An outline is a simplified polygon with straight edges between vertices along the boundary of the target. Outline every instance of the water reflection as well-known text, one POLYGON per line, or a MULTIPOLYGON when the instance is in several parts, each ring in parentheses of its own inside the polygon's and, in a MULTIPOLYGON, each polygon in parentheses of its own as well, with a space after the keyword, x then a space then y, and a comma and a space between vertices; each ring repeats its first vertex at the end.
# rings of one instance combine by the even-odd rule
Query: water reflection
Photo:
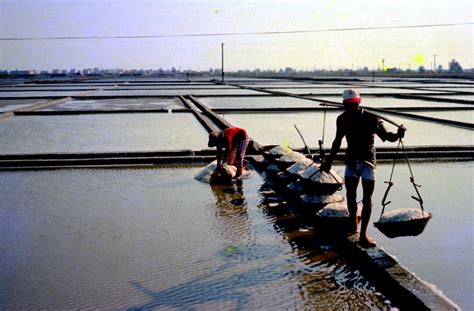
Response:
POLYGON ((215 200, 215 205, 210 207, 215 209, 216 220, 214 229, 218 235, 228 243, 228 249, 230 250, 236 246, 246 242, 248 243, 255 239, 252 235, 251 220, 248 211, 248 204, 244 194, 242 181, 240 180, 230 185, 214 185, 210 186, 215 200))

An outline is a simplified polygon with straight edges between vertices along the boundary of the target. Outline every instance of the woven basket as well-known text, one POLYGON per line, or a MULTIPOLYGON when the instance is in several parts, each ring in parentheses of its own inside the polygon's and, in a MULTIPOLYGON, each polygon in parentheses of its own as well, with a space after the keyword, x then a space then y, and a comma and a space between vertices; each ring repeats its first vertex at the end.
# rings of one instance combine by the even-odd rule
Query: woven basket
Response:
POLYGON ((392 238, 404 236, 417 236, 423 232, 428 222, 432 217, 431 213, 425 212, 426 216, 422 218, 413 219, 404 221, 396 221, 374 222, 374 226, 387 237, 392 238))

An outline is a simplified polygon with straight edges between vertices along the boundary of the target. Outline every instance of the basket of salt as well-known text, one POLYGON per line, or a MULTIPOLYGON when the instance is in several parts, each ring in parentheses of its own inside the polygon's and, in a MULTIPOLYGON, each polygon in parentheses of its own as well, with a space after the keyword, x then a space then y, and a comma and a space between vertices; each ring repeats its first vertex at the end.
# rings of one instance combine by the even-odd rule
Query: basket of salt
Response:
POLYGON ((288 147, 279 145, 279 146, 274 147, 267 151, 265 151, 264 150, 263 155, 266 160, 273 161, 278 158, 288 153, 292 152, 292 150, 288 147))
POLYGON ((393 238, 403 236, 417 236, 423 232, 428 222, 432 217, 431 213, 422 210, 418 208, 407 208, 403 209, 398 209, 386 213, 381 216, 378 222, 374 222, 374 226, 385 235, 390 238, 393 238))
POLYGON ((387 187, 381 203, 383 207, 379 221, 374 222, 374 226, 385 235, 390 238, 393 238, 403 236, 417 236, 423 232, 428 222, 432 217, 431 213, 424 211, 423 204, 423 200, 418 190, 421 185, 416 184, 406 151, 401 138, 400 138, 398 143, 397 152, 400 147, 402 147, 410 173, 410 180, 416 192, 417 196, 410 196, 419 203, 421 209, 415 208, 398 209, 384 214, 385 207, 392 202, 387 201, 388 194, 393 184, 392 179, 397 157, 395 156, 389 181, 386 181, 387 187))

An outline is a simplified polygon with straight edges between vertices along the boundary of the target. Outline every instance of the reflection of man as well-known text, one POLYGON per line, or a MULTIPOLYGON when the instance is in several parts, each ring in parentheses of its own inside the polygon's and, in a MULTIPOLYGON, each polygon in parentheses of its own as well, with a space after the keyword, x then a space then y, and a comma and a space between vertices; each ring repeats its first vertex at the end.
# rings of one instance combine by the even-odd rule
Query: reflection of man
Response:
POLYGON ((216 200, 216 212, 215 233, 221 236, 221 237, 232 249, 241 247, 244 243, 245 245, 252 234, 250 217, 248 213, 248 205, 243 192, 242 181, 238 180, 233 185, 215 185, 211 186, 212 192, 216 200))
POLYGON ((246 208, 246 202, 245 197, 243 191, 243 184, 241 180, 237 180, 234 184, 228 185, 211 185, 211 189, 216 199, 216 203, 217 207, 221 208, 234 207, 239 207, 246 208))
POLYGON ((359 107, 361 99, 358 93, 355 90, 349 89, 343 91, 343 103, 346 110, 337 117, 337 125, 336 136, 333 142, 330 156, 326 160, 321 166, 321 170, 328 172, 331 168, 332 162, 340 148, 343 137, 346 137, 347 145, 345 164, 345 181, 347 200, 351 223, 351 233, 356 233, 357 229, 357 222, 356 218, 357 210, 357 201, 356 197, 359 180, 362 177, 363 198, 362 221, 359 242, 363 247, 372 247, 376 245, 375 241, 367 236, 367 228, 371 213, 372 207, 372 195, 374 190, 375 180, 376 153, 374 145, 374 135, 377 134, 382 141, 388 141, 393 142, 400 138, 404 137, 405 128, 403 126, 399 127, 397 133, 388 132, 379 118, 365 111, 359 107))
POLYGON ((237 170, 235 177, 240 177, 243 171, 244 157, 250 138, 244 128, 232 127, 231 128, 227 128, 222 131, 214 131, 209 134, 208 146, 212 147, 216 146, 217 150, 217 166, 216 170, 219 170, 223 165, 225 163, 236 166, 237 170))

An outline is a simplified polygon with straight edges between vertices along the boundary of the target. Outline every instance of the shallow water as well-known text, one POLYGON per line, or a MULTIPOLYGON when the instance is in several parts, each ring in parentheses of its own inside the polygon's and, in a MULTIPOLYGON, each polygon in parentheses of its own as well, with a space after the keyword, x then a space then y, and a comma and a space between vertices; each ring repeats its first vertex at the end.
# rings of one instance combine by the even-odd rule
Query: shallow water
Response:
MULTIPOLYGON (((318 147, 318 140, 322 138, 324 114, 323 112, 305 112, 303 113, 276 113, 254 114, 225 114, 222 116, 232 124, 246 128, 253 139, 262 144, 289 144, 296 148, 303 148, 303 142, 294 127, 295 124, 298 127, 309 146, 314 147, 318 147)), ((407 130, 404 140, 405 145, 410 146, 415 146, 432 145, 436 146, 449 145, 473 145, 474 141, 474 137, 471 130, 442 125, 430 122, 421 121, 387 115, 391 119, 396 122, 405 126, 407 130)), ((327 112, 326 118, 325 137, 325 146, 330 147, 335 136, 336 126, 336 119, 340 112, 327 112)), ((396 147, 395 143, 383 142, 376 136, 375 142, 376 146, 388 146, 396 147)), ((396 131, 395 127, 385 122, 387 130, 396 131)), ((345 146, 345 138, 342 145, 345 146)))
POLYGON ((40 110, 43 111, 62 111, 99 110, 139 110, 162 109, 170 109, 185 108, 183 104, 176 98, 122 98, 116 99, 114 98, 108 99, 94 100, 71 100, 40 110))
POLYGON ((207 148, 207 132, 199 124, 192 114, 182 113, 167 113, 145 114, 112 114, 53 116, 16 116, 1 120, 0 125, 0 154, 35 153, 63 153, 86 152, 154 151, 190 149, 198 150, 207 148), (182 127, 176 127, 176 124, 187 124, 182 127))
MULTIPOLYGON (((412 168, 416 183, 422 186, 419 190, 424 201, 423 205, 426 211, 431 212, 433 216, 422 234, 415 237, 403 237, 391 239, 384 236, 373 226, 369 224, 369 232, 386 251, 396 257, 401 264, 417 274, 420 278, 433 284, 444 292, 448 297, 456 302, 464 310, 469 310, 474 304, 474 286, 472 282, 474 275, 473 265, 474 259, 474 231, 473 227, 474 213, 473 197, 474 179, 474 162, 411 162, 412 168)), ((410 197, 416 194, 412 184, 410 183, 408 166, 403 162, 397 162, 393 180, 394 184, 387 199, 393 202, 386 207, 386 211, 402 208, 419 208, 419 204, 410 197)), ((380 217, 382 200, 386 185, 382 182, 389 180, 392 163, 379 163, 376 176, 377 180, 376 188, 373 198, 374 207, 371 221, 376 221, 380 217)))
MULTIPOLYGON (((210 97, 200 97, 199 100, 210 107, 211 109, 228 108, 282 108, 297 107, 322 108, 321 103, 319 102, 289 97, 220 97, 216 98, 210 97)), ((436 102, 432 102, 424 100, 412 99, 400 99, 388 97, 372 98, 374 97, 363 97, 362 106, 378 108, 399 107, 467 107, 463 104, 436 102)), ((312 96, 312 98, 336 102, 337 103, 341 102, 340 97, 336 96, 312 96)))
POLYGON ((13 99, 7 100, 3 99, 5 100, 0 100, 0 112, 3 112, 15 110, 31 106, 38 104, 47 102, 49 100, 45 99, 13 99))
POLYGON ((179 169, 69 170, 9 172, 0 172, 1 202, 11 202, 0 209, 0 253, 2 264, 0 268, 0 309, 121 309, 125 308, 230 309, 390 309, 390 303, 371 286, 363 276, 335 253, 328 245, 317 245, 313 248, 298 248, 297 244, 287 242, 289 237, 268 211, 258 190, 262 184, 262 178, 256 174, 244 181, 242 188, 235 187, 219 188, 198 182, 192 178, 201 168, 183 168, 179 169))
POLYGON ((450 99, 454 99, 459 100, 470 101, 471 103, 469 104, 473 104, 474 102, 474 95, 437 95, 432 97, 435 97, 433 98, 450 99))
POLYGON ((77 95, 85 91, 77 91, 34 91, 10 92, 0 92, 0 99, 3 98, 9 97, 14 98, 37 97, 41 98, 56 97, 65 97, 77 95))
POLYGON ((312 101, 306 100, 290 97, 272 97, 220 97, 216 98, 210 97, 200 97, 198 100, 205 104, 212 109, 227 108, 278 108, 282 107, 286 108, 291 107, 319 107, 319 103, 312 101))
MULTIPOLYGON (((356 88, 357 90, 362 96, 368 94, 406 94, 411 93, 409 94, 428 93, 439 93, 434 90, 433 91, 427 90, 402 89, 392 88, 356 88)), ((286 89, 282 88, 277 90, 279 91, 296 94, 338 94, 342 94, 343 88, 317 88, 311 89, 307 88, 301 89, 291 88, 293 89, 286 89)))
POLYGON ((261 94, 263 93, 251 90, 236 88, 234 89, 174 89, 164 90, 166 89, 158 90, 160 89, 150 90, 106 90, 97 92, 92 95, 95 96, 163 96, 186 95, 250 95, 261 94))
POLYGON ((441 119, 457 121, 474 124, 474 110, 464 110, 462 111, 432 111, 414 112, 410 112, 410 114, 431 117, 441 119))

